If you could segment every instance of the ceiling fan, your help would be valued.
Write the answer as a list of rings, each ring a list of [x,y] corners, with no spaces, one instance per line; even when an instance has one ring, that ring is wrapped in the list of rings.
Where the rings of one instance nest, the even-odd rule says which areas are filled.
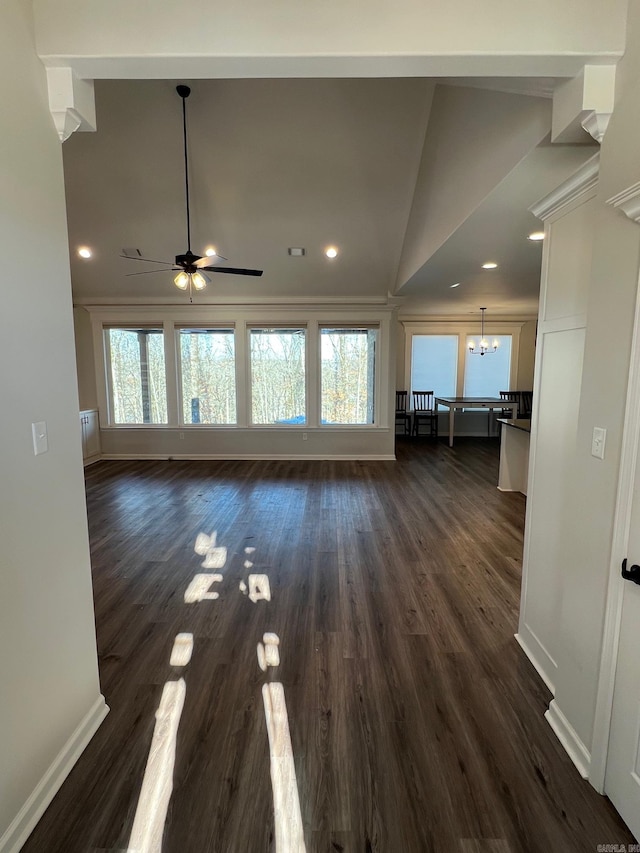
[[[212,256],[200,256],[192,252],[191,247],[189,179],[187,145],[186,100],[192,91],[187,85],[177,85],[176,90],[182,101],[186,211],[187,251],[183,254],[175,255],[175,263],[144,258],[137,249],[123,249],[122,258],[140,260],[149,263],[164,265],[163,269],[154,269],[128,275],[142,275],[170,270],[179,272],[174,279],[175,285],[182,290],[188,290],[191,302],[193,288],[197,291],[203,290],[211,280],[204,272],[222,273],[237,275],[262,276],[263,270],[218,266],[211,266]],[[221,255],[215,255],[219,260],[227,261]]]

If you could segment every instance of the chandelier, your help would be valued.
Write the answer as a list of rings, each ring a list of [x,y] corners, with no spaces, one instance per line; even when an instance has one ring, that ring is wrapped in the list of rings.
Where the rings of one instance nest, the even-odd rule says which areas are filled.
[[[481,307],[481,336],[477,348],[474,340],[470,340],[468,344],[469,353],[484,356],[487,352],[491,353],[496,352],[500,342],[495,338],[491,346],[485,337],[484,330],[484,313],[487,309],[485,307]]]

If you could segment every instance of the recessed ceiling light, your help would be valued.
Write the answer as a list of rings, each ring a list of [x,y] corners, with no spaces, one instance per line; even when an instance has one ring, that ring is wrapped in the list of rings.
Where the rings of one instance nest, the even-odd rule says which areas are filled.
[[[536,242],[544,240],[544,236],[545,236],[544,232],[540,231],[536,232],[534,232],[528,235],[527,239],[531,241]]]
[[[496,269],[499,265],[495,262],[487,262],[482,265],[482,268],[488,270],[492,269]]]
[[[212,256],[216,256],[217,252],[215,248],[211,246],[209,246],[205,251],[205,255],[210,257]]]
[[[83,258],[87,259],[92,257],[92,252],[88,247],[84,246],[79,248],[78,249],[78,255]]]
[[[460,286],[460,283],[455,283],[449,286],[452,288],[456,288]]]
[[[338,256],[338,250],[334,247],[328,247],[325,251],[326,256],[332,259]]]

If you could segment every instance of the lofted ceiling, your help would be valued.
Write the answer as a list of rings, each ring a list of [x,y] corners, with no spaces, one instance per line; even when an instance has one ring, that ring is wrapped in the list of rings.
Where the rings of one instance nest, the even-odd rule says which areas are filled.
[[[190,84],[193,91],[187,102],[191,190],[192,250],[201,255],[210,243],[235,266],[264,269],[262,279],[218,275],[199,299],[242,298],[386,297],[394,281],[421,154],[434,82],[422,79],[278,80],[200,80]],[[182,144],[182,103],[171,81],[96,81],[97,133],[77,133],[63,145],[73,286],[75,300],[185,298],[174,287],[172,273],[125,277],[146,267],[118,257],[123,247],[138,247],[146,257],[171,260],[186,249],[185,199]],[[82,262],[74,253],[81,243],[93,247],[94,258]],[[333,261],[327,260],[323,250],[333,244],[341,254]],[[305,247],[306,257],[289,257],[287,247]]]
[[[490,308],[492,314],[537,315],[543,243],[530,241],[528,235],[542,230],[542,224],[527,208],[550,192],[592,156],[597,147],[589,145],[559,145],[542,144],[533,149],[487,196],[456,231],[402,287],[398,293],[412,303],[414,309],[440,315],[476,312],[481,305]],[[485,270],[481,264],[492,261],[498,263],[497,269]]]
[[[154,266],[119,258],[123,248],[137,248],[147,257],[170,261],[187,248],[182,140],[181,101],[174,89],[178,81],[192,86],[188,110],[193,250],[200,255],[211,244],[235,266],[263,268],[261,279],[216,275],[197,301],[263,300],[384,299],[394,288],[429,120],[435,80],[420,78],[361,79],[281,79],[96,81],[97,133],[76,133],[63,145],[73,291],[76,303],[181,302],[186,297],[175,288],[171,271],[129,276]],[[527,208],[579,166],[592,152],[589,146],[545,146],[533,149],[397,293],[426,313],[451,314],[478,309],[478,298],[499,314],[536,313],[541,249],[524,238],[538,226]],[[486,88],[549,97],[553,79],[487,80]],[[490,275],[478,270],[478,258],[500,260],[500,269]],[[76,249],[83,244],[94,250],[91,260],[79,259]],[[287,247],[305,247],[306,257],[289,257]],[[327,259],[323,250],[333,244],[340,250],[336,260]]]

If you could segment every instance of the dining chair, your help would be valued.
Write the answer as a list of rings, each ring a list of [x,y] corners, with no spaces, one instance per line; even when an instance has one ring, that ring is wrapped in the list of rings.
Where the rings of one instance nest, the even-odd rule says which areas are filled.
[[[402,391],[396,391],[395,425],[397,426],[400,422],[403,426],[404,434],[410,434],[411,430],[411,414],[407,410],[407,404],[408,392],[404,390]]]
[[[520,417],[530,419],[532,414],[532,401],[533,391],[520,391],[521,396]]]
[[[514,403],[515,405],[510,407],[506,406],[500,411],[502,412],[501,417],[507,417],[518,418],[521,407],[521,391],[500,391],[499,394],[500,398],[508,402]]]
[[[437,438],[438,434],[438,414],[434,404],[434,391],[413,391],[413,422],[412,433],[417,436],[420,435],[420,424],[427,424],[429,427],[429,435]]]

